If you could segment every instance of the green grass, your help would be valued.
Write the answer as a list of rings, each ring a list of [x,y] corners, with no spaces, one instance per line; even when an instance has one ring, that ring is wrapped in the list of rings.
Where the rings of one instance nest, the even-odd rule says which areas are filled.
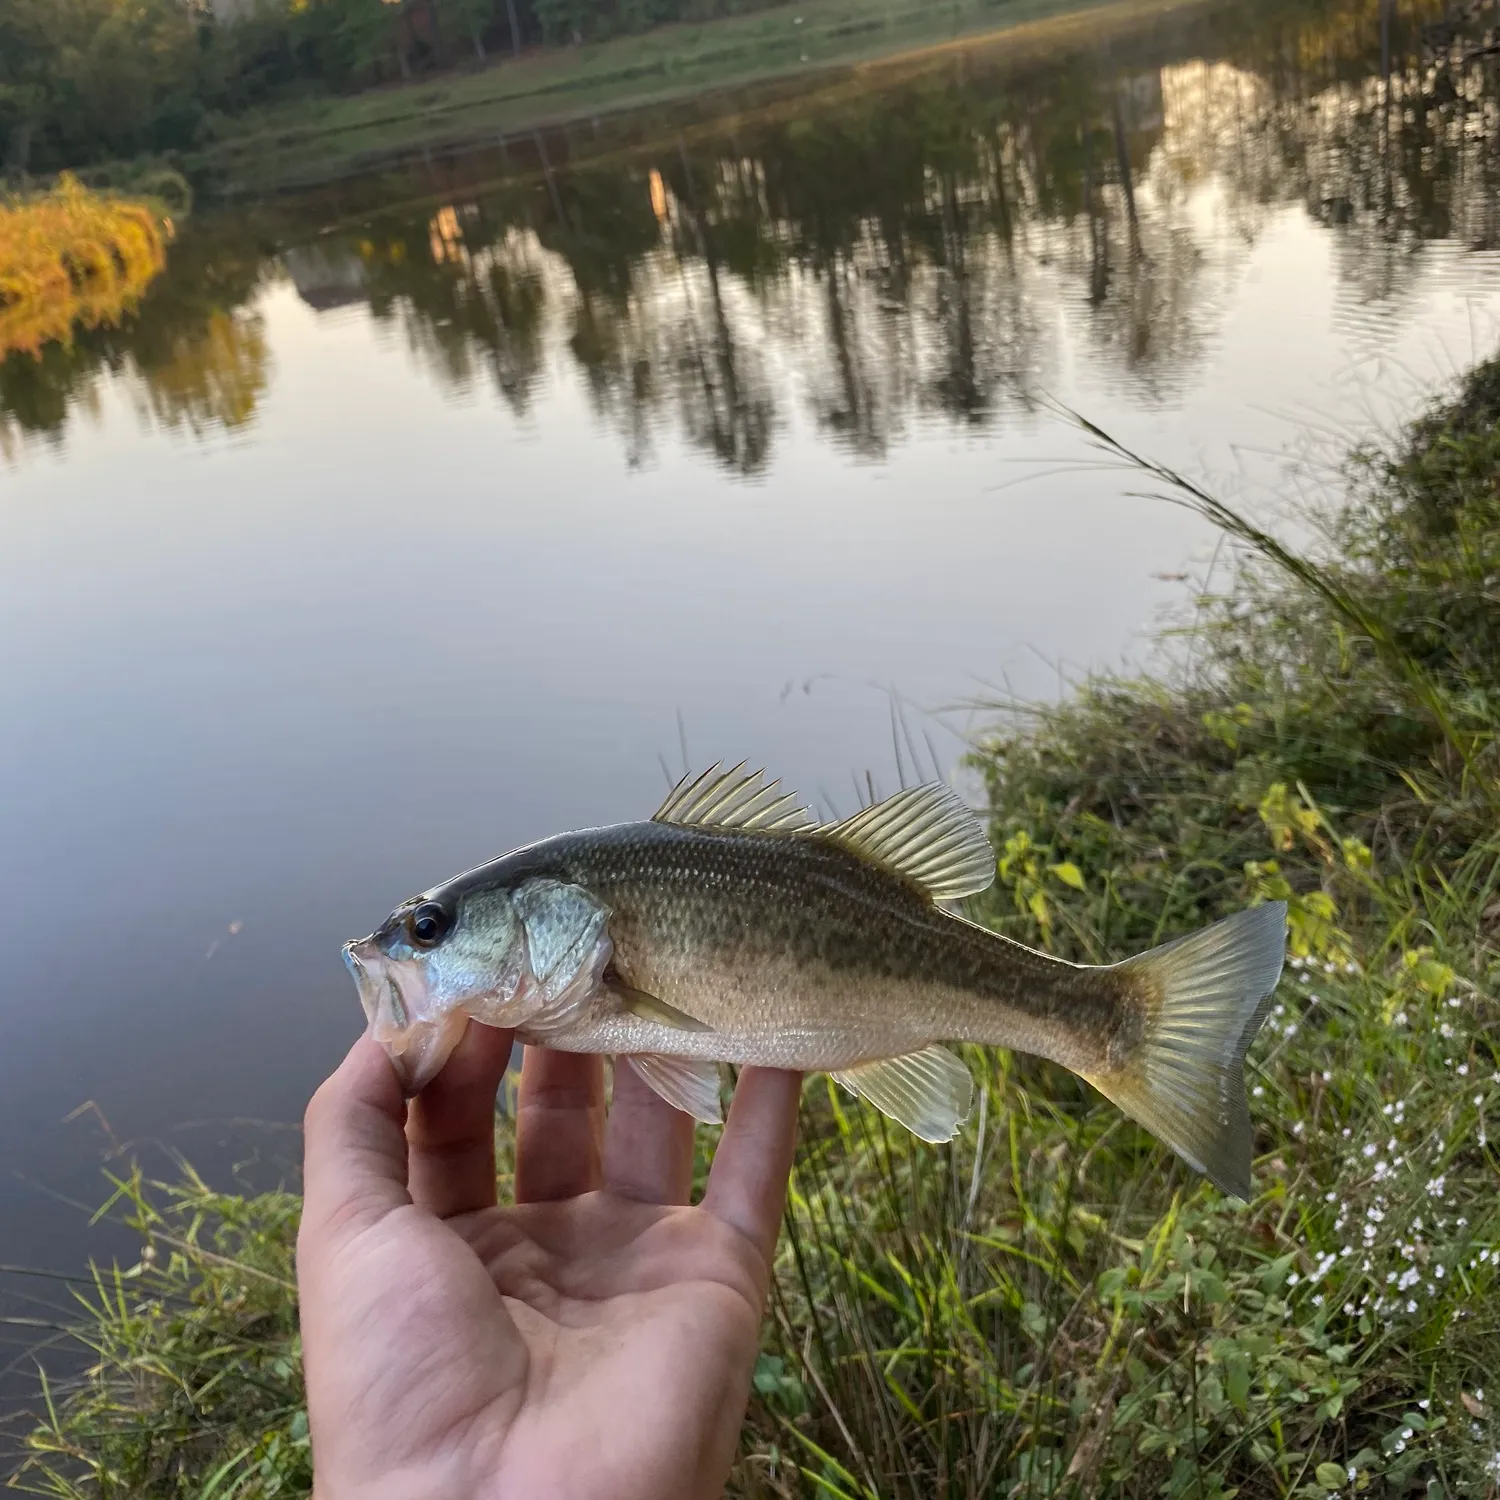
[[[1047,29],[1060,36],[1100,24],[1083,13],[1104,8],[1121,24],[1181,0],[838,0],[807,0],[735,17],[667,27],[595,43],[542,51],[473,72],[340,98],[300,101],[224,119],[222,140],[189,159],[189,170],[229,192],[328,182],[391,154],[424,145],[481,140],[783,76],[814,72],[996,32]]]
[[[1258,1130],[1254,1201],[1231,1204],[1064,1071],[1008,1054],[971,1053],[983,1105],[951,1148],[930,1149],[816,1080],[807,1087],[805,1131],[734,1494],[743,1497],[1157,1497],[1494,1496],[1500,1471],[1500,1159],[1490,1138],[1500,1111],[1500,824],[1495,731],[1500,710],[1500,360],[1483,365],[1392,448],[1350,458],[1347,499],[1311,556],[1291,555],[1204,494],[1158,472],[1151,484],[1219,519],[1243,544],[1230,586],[1199,600],[1170,670],[1150,679],[1093,679],[1060,705],[1002,712],[974,757],[988,788],[1001,880],[976,913],[1007,932],[1076,959],[1114,959],[1259,898],[1289,899],[1294,958],[1251,1062],[1252,1108]],[[51,1495],[305,1496],[309,1467],[289,1269],[296,1200],[215,1195],[200,1183],[155,1186],[122,1178],[118,1201],[148,1248],[138,1265],[96,1273],[75,1329],[91,1367],[49,1394],[21,1483]]]

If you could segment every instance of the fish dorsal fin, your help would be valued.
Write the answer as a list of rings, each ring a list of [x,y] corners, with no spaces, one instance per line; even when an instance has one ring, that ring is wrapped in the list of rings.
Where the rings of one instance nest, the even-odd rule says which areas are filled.
[[[794,792],[779,790],[779,782],[767,779],[763,769],[745,773],[745,761],[725,771],[719,763],[697,776],[685,775],[654,814],[651,821],[709,828],[786,832],[802,831],[815,826],[816,821]]]
[[[974,894],[991,886],[997,873],[995,857],[983,824],[950,787],[940,783],[928,783],[896,794],[839,823],[816,829],[816,836],[835,842],[868,860],[921,885],[934,900],[948,900]]]

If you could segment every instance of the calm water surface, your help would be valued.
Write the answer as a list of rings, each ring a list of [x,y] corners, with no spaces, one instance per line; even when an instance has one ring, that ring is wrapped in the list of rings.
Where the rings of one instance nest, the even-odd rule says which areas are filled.
[[[1230,6],[1077,49],[982,47],[892,69],[379,164],[369,177],[274,202],[199,210],[136,319],[0,370],[0,900],[8,931],[0,1056],[0,1261],[74,1265],[94,1241],[56,1193],[96,1202],[101,1127],[63,1117],[92,1099],[122,1141],[160,1140],[220,1169],[241,1156],[294,1157],[296,1140],[241,1123],[292,1120],[361,1021],[337,948],[414,890],[534,836],[648,813],[680,759],[751,758],[832,807],[852,806],[857,773],[893,787],[892,694],[946,767],[972,714],[923,715],[981,697],[1056,693],[1061,674],[1143,657],[1148,630],[1214,541],[1186,514],[1131,497],[1048,403],[1076,408],[1139,449],[1210,474],[1267,511],[1332,480],[1290,471],[1411,410],[1426,386],[1491,348],[1500,312],[1495,94],[1479,67],[1442,87],[1421,69],[1408,5],[1384,43],[1373,4]]]

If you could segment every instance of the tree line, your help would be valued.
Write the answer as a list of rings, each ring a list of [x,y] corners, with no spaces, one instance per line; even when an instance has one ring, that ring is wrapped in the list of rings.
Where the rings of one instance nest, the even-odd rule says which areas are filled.
[[[0,0],[0,167],[9,173],[49,172],[98,160],[193,149],[212,133],[216,120],[266,102],[324,91],[347,92],[519,54],[525,48],[595,39],[681,20],[699,20],[762,7],[777,0]]]

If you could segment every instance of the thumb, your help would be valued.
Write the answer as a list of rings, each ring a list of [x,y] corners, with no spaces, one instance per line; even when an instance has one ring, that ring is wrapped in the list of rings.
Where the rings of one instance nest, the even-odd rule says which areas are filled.
[[[355,1043],[341,1065],[315,1092],[304,1119],[304,1202],[300,1252],[330,1249],[394,1210],[412,1202],[407,1189],[407,1143],[404,1131],[406,1108],[399,1079],[383,1048],[367,1032]]]

